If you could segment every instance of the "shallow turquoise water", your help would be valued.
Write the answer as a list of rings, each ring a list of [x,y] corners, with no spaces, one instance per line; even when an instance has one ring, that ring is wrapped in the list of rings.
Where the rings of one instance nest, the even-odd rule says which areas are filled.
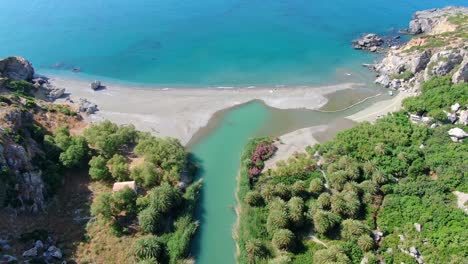
[[[415,10],[454,4],[467,4],[466,0],[389,1],[385,0],[342,0],[320,1],[314,0],[202,0],[195,1],[151,0],[88,0],[74,1],[52,0],[2,0],[0,4],[0,57],[16,54],[26,56],[40,69],[47,69],[58,63],[65,72],[74,67],[80,67],[84,73],[112,78],[123,81],[179,86],[220,85],[319,84],[335,81],[337,69],[361,68],[353,66],[373,59],[366,54],[352,50],[349,45],[351,40],[364,32],[386,33],[394,28],[404,28]]]
[[[249,138],[263,125],[269,114],[267,108],[259,102],[253,102],[242,107],[233,109],[226,114],[215,131],[209,135],[201,142],[193,147],[192,151],[197,161],[201,166],[200,176],[204,181],[200,204],[197,214],[200,221],[200,229],[196,238],[192,252],[196,256],[197,263],[210,264],[221,263],[225,264],[234,263],[235,244],[232,238],[233,225],[236,217],[234,209],[236,205],[235,194],[236,178],[240,164],[239,158],[244,146]]]

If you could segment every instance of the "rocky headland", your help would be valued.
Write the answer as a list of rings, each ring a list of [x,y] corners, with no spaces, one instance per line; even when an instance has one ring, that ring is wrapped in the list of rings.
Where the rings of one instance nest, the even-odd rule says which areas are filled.
[[[421,83],[429,79],[434,76],[440,76],[453,75],[453,83],[468,82],[468,7],[448,7],[440,9],[432,9],[415,13],[406,32],[416,35],[409,42],[400,47],[394,47],[389,50],[387,55],[378,63],[368,66],[377,73],[377,78],[375,82],[389,88],[397,90],[405,90],[418,93]]]

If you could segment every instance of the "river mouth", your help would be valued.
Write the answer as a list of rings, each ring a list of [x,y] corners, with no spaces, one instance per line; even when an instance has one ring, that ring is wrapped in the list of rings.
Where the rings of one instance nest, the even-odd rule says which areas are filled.
[[[264,102],[256,100],[220,111],[213,115],[208,124],[197,132],[187,145],[200,169],[197,177],[202,178],[204,182],[196,215],[200,223],[200,228],[194,241],[191,253],[196,259],[198,263],[208,264],[223,263],[235,263],[235,243],[233,239],[233,229],[236,218],[235,208],[237,204],[235,198],[236,180],[240,164],[239,158],[244,146],[252,137],[265,136],[278,136],[301,128],[322,125],[328,126],[325,131],[316,135],[320,142],[327,140],[339,131],[353,126],[357,123],[345,118],[345,117],[361,110],[378,101],[390,98],[384,89],[375,87],[365,87],[339,91],[326,96],[329,101],[322,109],[316,110],[299,109],[289,110],[283,110],[267,106]]]

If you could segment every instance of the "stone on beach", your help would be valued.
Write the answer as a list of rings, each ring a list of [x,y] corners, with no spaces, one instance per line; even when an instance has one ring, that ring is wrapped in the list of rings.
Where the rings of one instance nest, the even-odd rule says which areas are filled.
[[[80,98],[79,101],[79,111],[82,112],[89,114],[94,114],[97,110],[98,112],[98,108],[97,104],[91,102],[84,98]]]

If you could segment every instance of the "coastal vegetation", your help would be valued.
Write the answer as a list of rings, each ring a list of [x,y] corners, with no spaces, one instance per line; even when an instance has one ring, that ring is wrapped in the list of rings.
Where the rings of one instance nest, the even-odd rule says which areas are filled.
[[[80,117],[70,106],[47,103],[34,97],[34,88],[29,82],[8,80],[5,85],[7,92],[0,97],[3,112],[1,113],[2,127],[0,138],[2,146],[0,160],[6,164],[1,171],[0,184],[0,205],[22,210],[40,211],[44,204],[54,200],[56,196],[63,188],[66,175],[77,178],[83,173],[85,180],[92,190],[93,197],[88,212],[92,215],[82,219],[90,220],[85,227],[76,250],[67,254],[81,262],[102,262],[104,257],[120,263],[130,260],[145,263],[178,263],[187,259],[190,243],[198,227],[198,223],[193,218],[193,214],[201,187],[201,181],[191,183],[195,168],[190,162],[188,153],[178,140],[170,138],[156,138],[145,132],[137,131],[132,125],[120,126],[109,121],[91,125],[87,129],[72,133],[72,128],[83,127]],[[31,233],[35,234],[41,230],[41,236],[33,235],[31,239],[47,240],[48,234],[54,233],[54,226],[44,228],[39,222]],[[124,249],[118,254],[98,256],[103,254],[99,245],[113,240],[114,246]],[[112,191],[112,184],[123,181],[135,181],[136,188],[126,187]],[[25,188],[36,188],[35,196],[20,191]],[[29,182],[23,182],[22,177],[35,178]],[[92,252],[80,252],[92,248]],[[45,188],[40,190],[42,182]],[[84,226],[78,225],[78,230]]]
[[[467,143],[453,142],[447,135],[447,131],[455,126],[446,118],[441,118],[440,111],[449,110],[450,106],[457,102],[464,106],[468,103],[468,83],[452,85],[449,77],[436,77],[425,83],[420,96],[406,99],[402,110],[379,119],[373,124],[365,122],[340,133],[332,141],[306,148],[308,152],[296,154],[284,162],[279,162],[276,169],[258,172],[252,159],[258,151],[273,143],[269,138],[253,139],[245,148],[239,181],[240,217],[237,240],[239,247],[238,262],[243,263],[349,263],[377,263],[377,258],[388,263],[415,263],[421,255],[426,263],[461,263],[467,261],[466,250],[468,233],[464,227],[468,224],[468,220],[464,212],[457,207],[453,191],[468,191],[466,160],[468,156]],[[424,124],[412,123],[408,117],[409,113],[425,114],[438,121],[439,127],[431,128]]]

